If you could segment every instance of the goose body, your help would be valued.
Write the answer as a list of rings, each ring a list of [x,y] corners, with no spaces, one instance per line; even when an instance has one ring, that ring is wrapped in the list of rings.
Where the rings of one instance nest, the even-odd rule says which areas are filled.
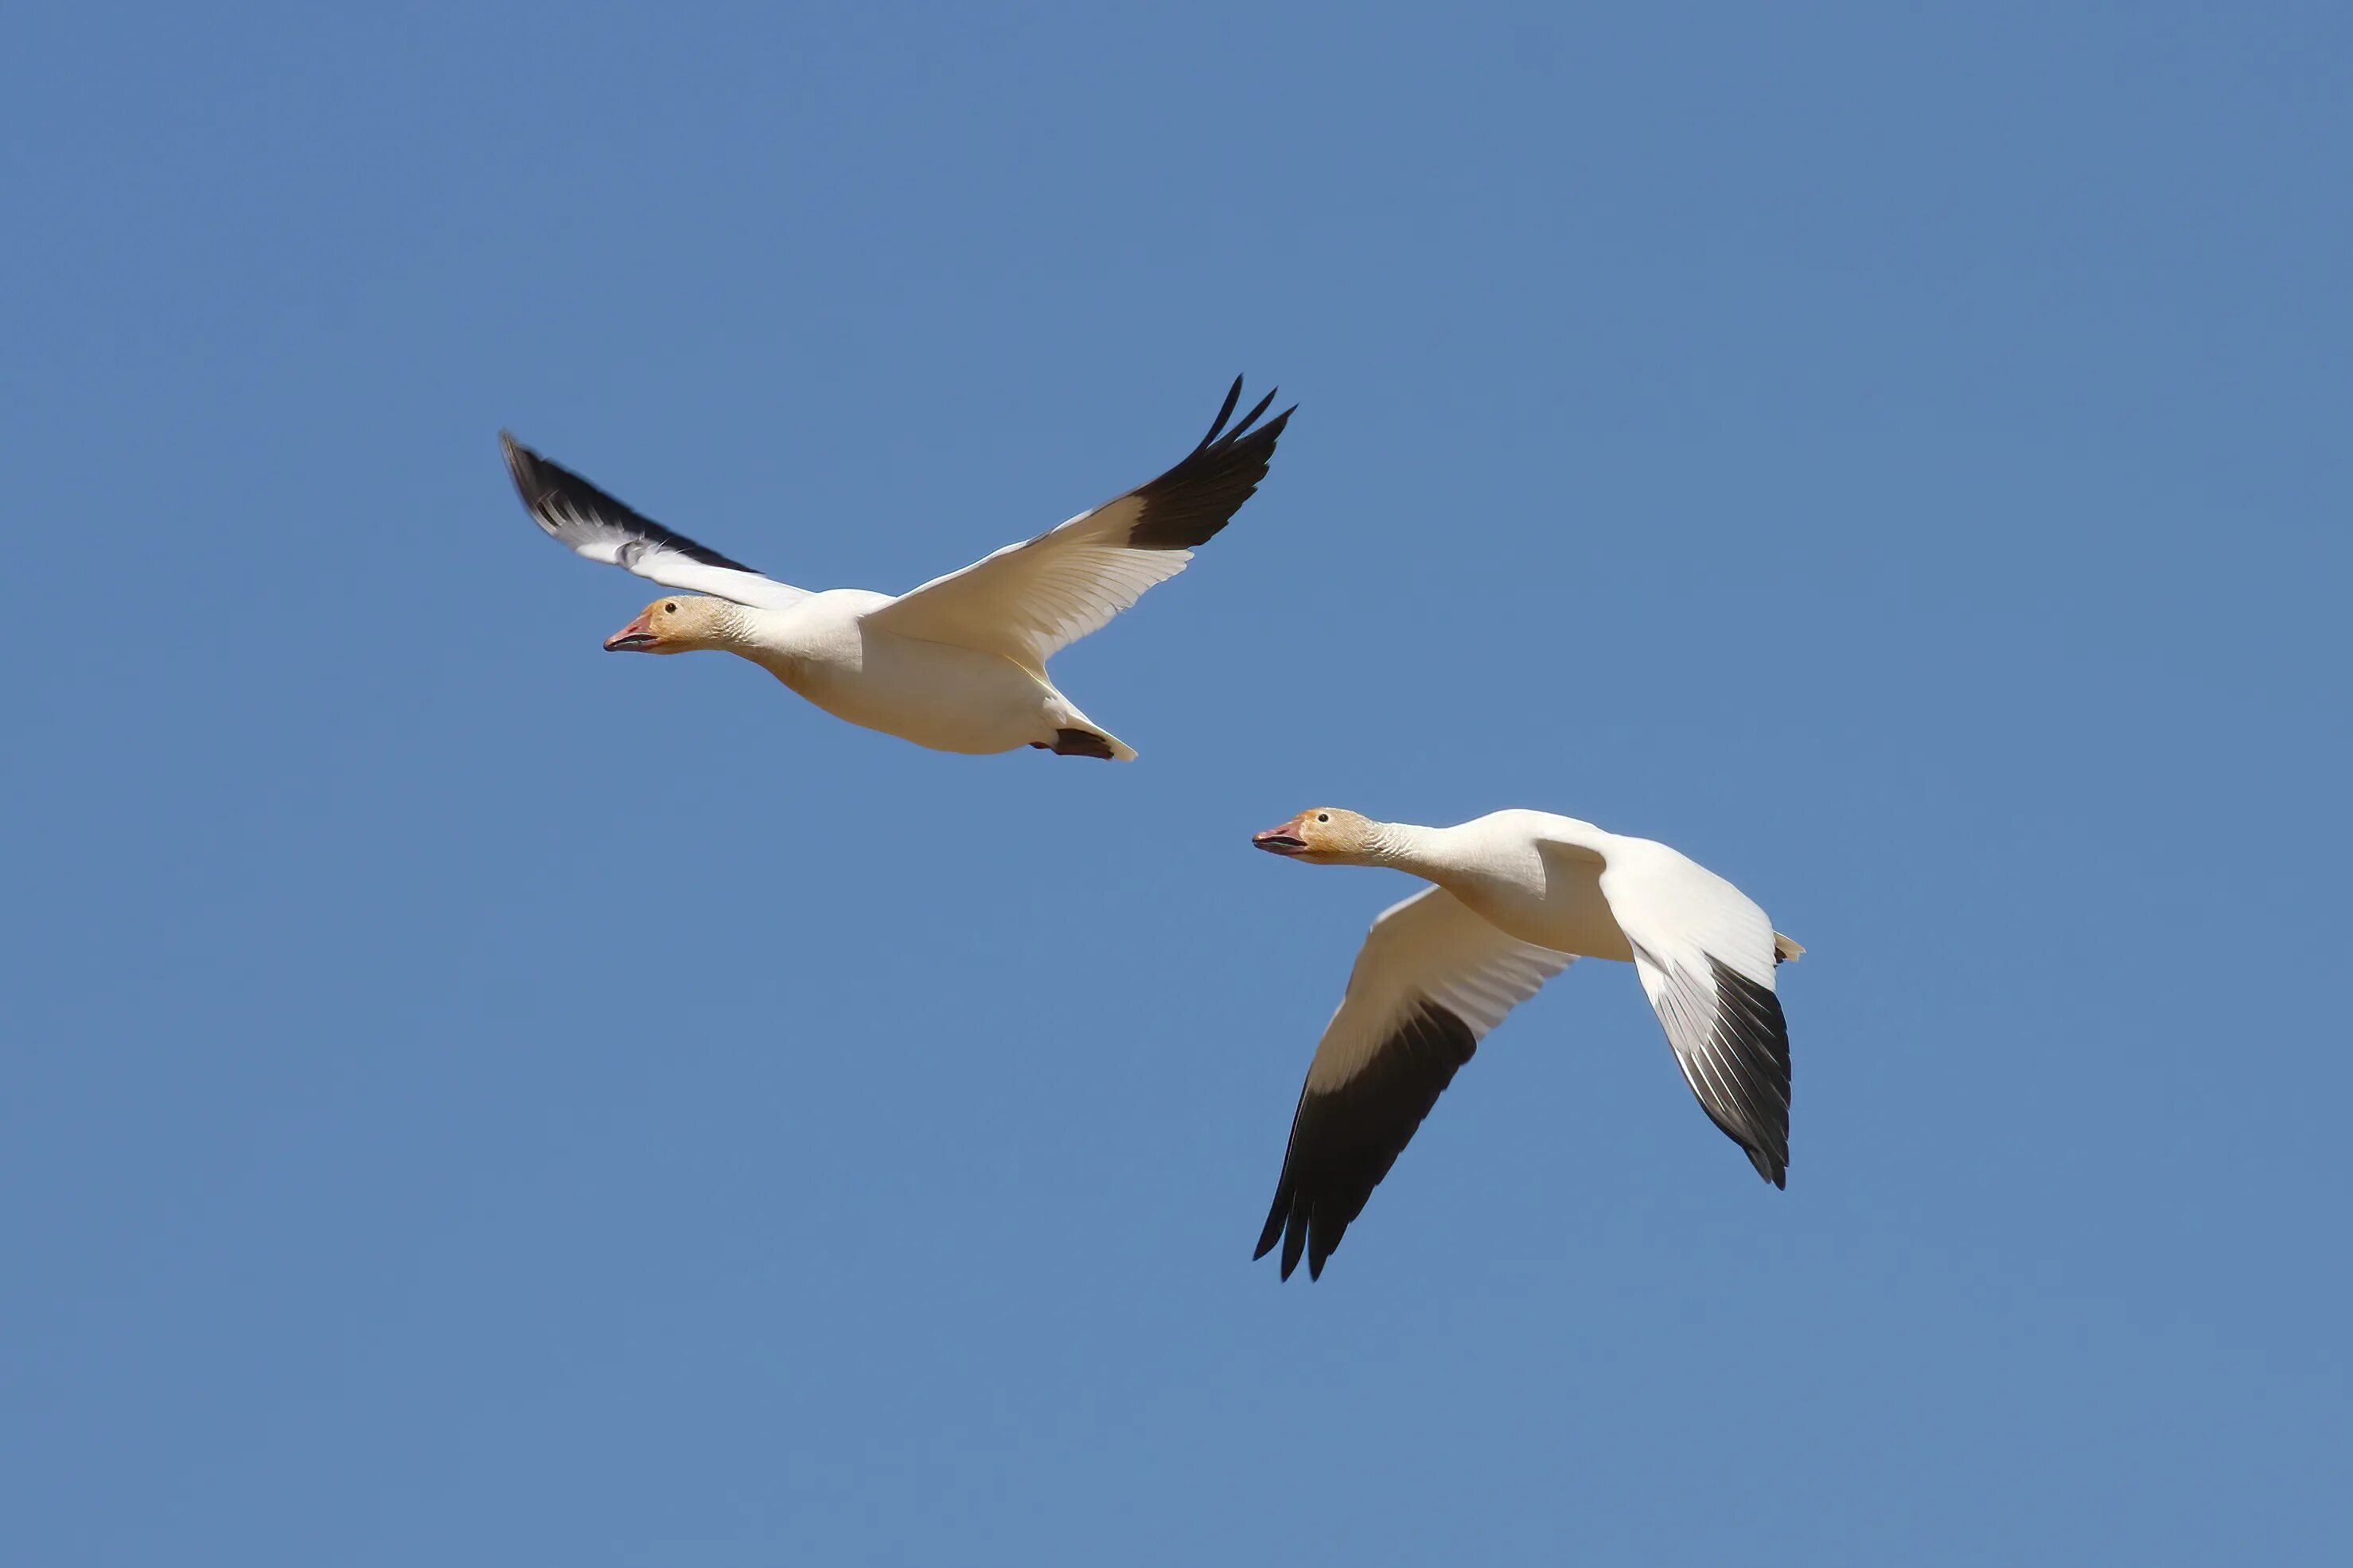
[[[1080,710],[1049,679],[1045,663],[1054,652],[1101,626],[1190,560],[1192,549],[1221,531],[1262,479],[1292,409],[1259,425],[1271,394],[1228,429],[1241,388],[1238,377],[1208,434],[1185,459],[1156,479],[1037,536],[898,595],[851,588],[812,593],[770,578],[656,522],[501,432],[508,469],[526,509],[543,531],[580,554],[680,592],[653,602],[604,644],[607,650],[661,653],[719,649],[755,662],[811,703],[850,722],[947,752],[994,753],[1028,746],[1066,754],[1127,760],[1136,753]]]
[[[1667,846],[1548,813],[1509,809],[1447,828],[1384,822],[1326,806],[1253,837],[1260,848],[1313,863],[1389,866],[1434,884],[1377,916],[1307,1072],[1274,1201],[1256,1256],[1282,1245],[1282,1275],[1287,1279],[1303,1253],[1314,1279],[1477,1042],[1577,956],[1631,963],[1661,1021],[1685,1080],[1715,1124],[1741,1145],[1759,1174],[1777,1187],[1786,1184],[1791,1069],[1786,1025],[1774,986],[1777,964],[1803,952],[1733,885]]]
[[[798,695],[833,716],[934,749],[962,753],[997,753],[1027,744],[1072,752],[1132,757],[1134,752],[1098,727],[1043,676],[997,652],[902,636],[874,621],[875,612],[899,601],[860,589],[817,593],[784,610],[733,605],[719,612],[712,642],[766,669]]]

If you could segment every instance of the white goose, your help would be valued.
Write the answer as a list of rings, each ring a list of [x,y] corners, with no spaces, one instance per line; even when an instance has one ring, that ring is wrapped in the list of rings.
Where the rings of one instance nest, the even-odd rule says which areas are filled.
[[[1666,846],[1547,813],[1508,809],[1447,828],[1378,822],[1339,808],[1315,808],[1252,837],[1259,848],[1311,863],[1390,866],[1436,883],[1377,916],[1354,966],[1343,1000],[1319,1042],[1302,1092],[1272,1207],[1254,1258],[1282,1243],[1282,1277],[1288,1279],[1304,1250],[1314,1279],[1478,1041],[1577,955],[1633,962],[1686,1080],[1704,1110],[1776,1187],[1786,1185],[1790,1070],[1787,1027],[1775,991],[1775,965],[1803,952],[1732,885]]]
[[[1272,393],[1226,431],[1242,385],[1237,378],[1208,433],[1187,458],[1155,479],[1052,529],[898,596],[851,588],[813,593],[776,581],[656,523],[501,432],[507,464],[522,502],[544,531],[580,554],[689,595],[657,599],[603,645],[607,650],[667,654],[702,649],[727,650],[759,665],[813,704],[849,721],[945,752],[993,754],[1028,745],[1066,755],[1129,760],[1135,752],[1093,722],[1053,686],[1044,668],[1050,655],[1106,624],[1152,586],[1181,572],[1196,547],[1220,531],[1262,479],[1291,409],[1253,430]]]

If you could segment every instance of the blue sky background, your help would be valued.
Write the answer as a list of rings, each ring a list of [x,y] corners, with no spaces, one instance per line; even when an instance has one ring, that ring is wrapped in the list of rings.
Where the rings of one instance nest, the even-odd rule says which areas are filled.
[[[1265,8],[78,6],[12,6],[0,49],[0,395],[10,552],[0,1141],[0,1536],[23,1564],[1364,1563],[2314,1562],[2348,1532],[2346,605],[2353,248],[2340,5]],[[1736,880],[1812,950],[1783,980],[1798,1067],[1790,1189],[1770,1192],[1691,1102],[1630,970],[1575,969],[1490,1038],[1314,1288],[1250,1262],[1301,1076],[1367,919],[1408,884],[1253,855],[1248,833],[1317,802],[1434,823],[1527,804],[1668,840]],[[1143,761],[945,757],[844,726],[735,661],[608,658],[596,647],[648,592],[564,556],[523,519],[496,455],[501,425],[704,542],[803,584],[903,588],[1140,482],[1187,449],[1238,369],[1303,405],[1261,494],[1183,578],[1056,664],[1062,684]]]

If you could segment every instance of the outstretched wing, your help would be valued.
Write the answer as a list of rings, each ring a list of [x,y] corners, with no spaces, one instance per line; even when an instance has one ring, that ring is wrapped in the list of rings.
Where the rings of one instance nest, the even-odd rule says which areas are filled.
[[[1639,977],[1661,1021],[1685,1079],[1712,1121],[1744,1148],[1761,1176],[1778,1187],[1786,1187],[1792,1068],[1786,1021],[1775,990],[1775,964],[1802,950],[1776,934],[1765,912],[1730,883],[1668,847],[1650,841],[1620,838],[1612,845],[1599,879],[1601,890],[1632,949]]]
[[[807,596],[804,590],[776,582],[647,518],[572,472],[533,452],[502,430],[501,440],[512,481],[526,509],[545,533],[589,560],[617,566],[658,584],[687,592],[709,594],[747,605],[784,609]]]
[[[1499,931],[1441,888],[1433,887],[1386,910],[1374,921],[1352,972],[1343,1001],[1321,1038],[1300,1099],[1275,1197],[1254,1258],[1282,1243],[1282,1276],[1288,1279],[1304,1250],[1313,1279],[1474,1047],[1514,1007],[1572,962],[1571,955],[1522,942]]]
[[[1293,408],[1253,428],[1274,396],[1271,392],[1229,431],[1226,427],[1243,384],[1238,376],[1208,435],[1184,460],[1155,479],[1027,542],[1003,548],[970,566],[926,583],[866,617],[867,624],[916,638],[997,652],[1042,675],[1045,661],[1060,648],[1100,628],[1152,586],[1181,571],[1197,547],[1222,530],[1264,477],[1274,447]]]

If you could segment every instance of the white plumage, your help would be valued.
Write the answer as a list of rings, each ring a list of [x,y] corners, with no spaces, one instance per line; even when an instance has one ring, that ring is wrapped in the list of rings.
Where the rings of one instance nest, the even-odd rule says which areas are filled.
[[[580,554],[699,598],[657,600],[605,644],[609,650],[670,653],[717,648],[754,661],[813,703],[846,720],[938,750],[987,754],[1028,745],[1063,753],[1129,760],[1134,751],[1093,722],[1054,686],[1044,667],[1054,652],[1105,625],[1152,586],[1181,572],[1197,546],[1220,531],[1261,480],[1292,409],[1259,425],[1271,393],[1227,430],[1241,390],[1238,377],[1208,434],[1184,460],[1155,479],[1044,532],[897,596],[852,588],[814,593],[776,581],[657,523],[501,433],[509,470],[528,510],[544,532]]]
[[[1633,963],[1687,1083],[1715,1123],[1742,1146],[1760,1174],[1778,1187],[1786,1184],[1790,1076],[1787,1029],[1773,984],[1777,963],[1801,953],[1738,889],[1666,846],[1551,814],[1511,809],[1444,829],[1383,822],[1328,806],[1303,813],[1252,840],[1271,852],[1312,862],[1395,867],[1436,884],[1376,919],[1308,1070],[1259,1257],[1282,1244],[1282,1273],[1287,1279],[1303,1252],[1314,1278],[1459,1068],[1505,1015],[1579,955]]]

